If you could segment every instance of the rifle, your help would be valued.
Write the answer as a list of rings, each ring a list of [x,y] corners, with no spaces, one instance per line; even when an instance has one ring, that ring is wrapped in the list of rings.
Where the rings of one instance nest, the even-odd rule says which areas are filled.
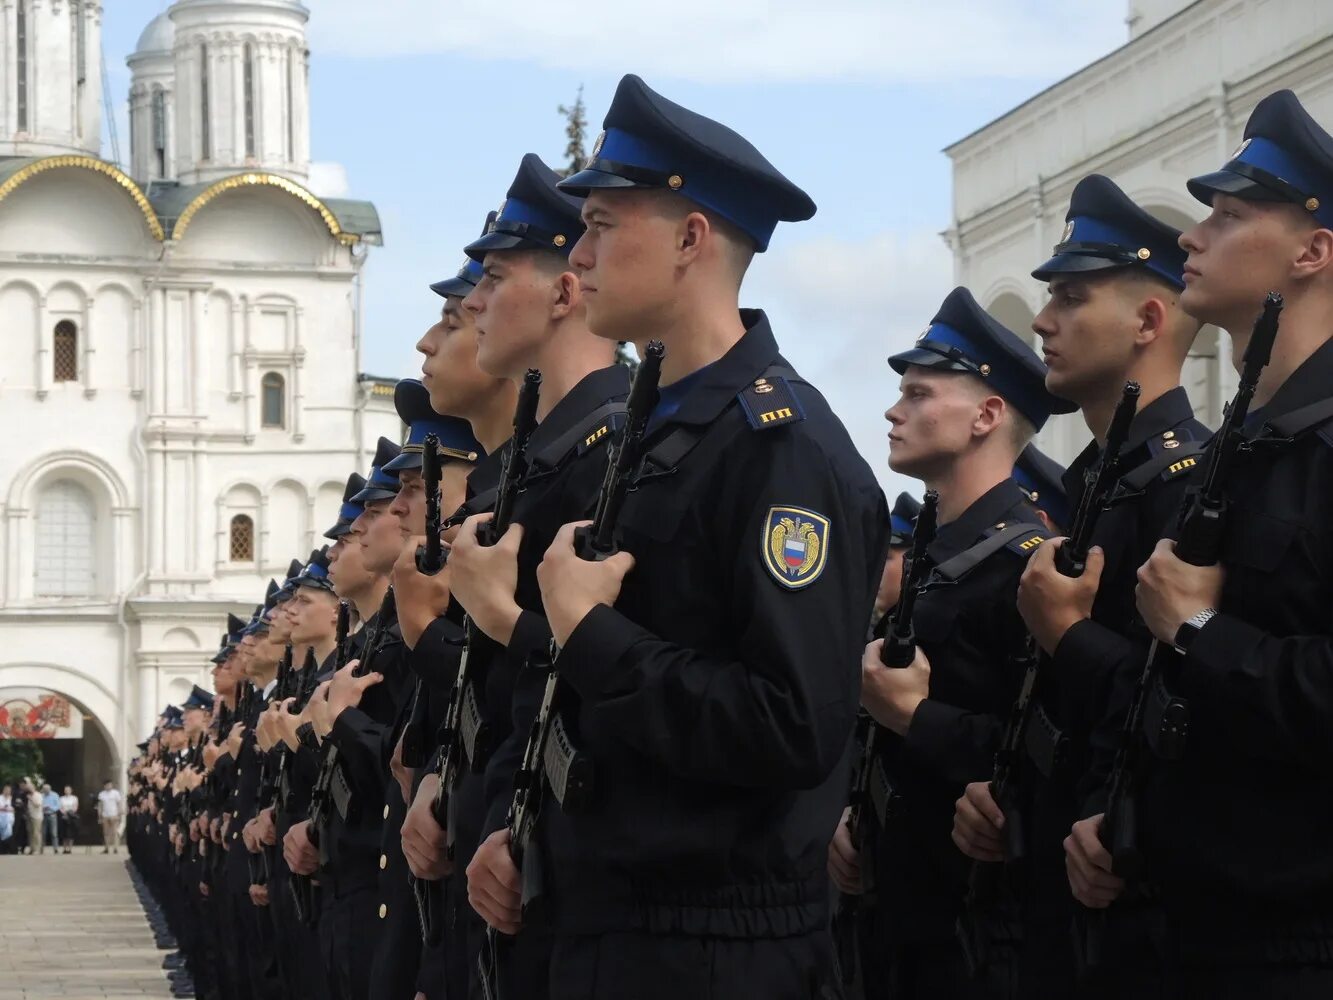
[[[916,601],[932,566],[927,551],[937,532],[939,494],[931,490],[926,492],[915,523],[911,548],[903,559],[899,600],[893,611],[880,656],[884,665],[895,669],[906,668],[915,658],[916,646],[912,621]],[[877,754],[877,735],[880,728],[867,713],[857,722],[862,738],[861,752],[853,773],[847,824],[852,842],[861,857],[865,893],[874,892],[874,875],[870,854],[865,848],[877,838],[871,836],[867,805],[872,807],[878,827],[886,823],[893,795],[890,781]],[[867,901],[865,896],[841,894],[834,922],[834,933],[839,965],[845,983],[854,982],[858,954],[857,927],[859,912]]]
[[[464,643],[458,670],[448,703],[442,729],[444,735],[437,768],[439,783],[431,808],[436,822],[447,831],[447,857],[454,858],[454,825],[449,816],[454,791],[461,774],[465,755],[475,771],[484,766],[483,751],[489,750],[489,733],[477,698],[476,683],[483,673],[476,651],[486,642],[465,613],[463,621]],[[523,488],[529,468],[528,447],[536,426],[542,376],[537,369],[529,369],[519,390],[511,439],[502,466],[492,520],[478,527],[477,543],[489,547],[497,543],[511,525],[515,501]],[[409,876],[424,942],[435,944],[441,926],[435,912],[437,901],[428,881]],[[471,747],[465,746],[471,734]]]
[[[553,769],[546,759],[553,741],[571,746],[563,733],[558,706],[562,689],[558,667],[559,649],[552,640],[548,675],[542,701],[531,727],[521,763],[513,779],[514,790],[506,819],[511,857],[522,874],[522,907],[541,894],[540,852],[528,850],[534,841],[542,803],[554,769],[565,789],[555,791],[560,802],[573,792],[590,792],[591,774],[582,756],[572,752],[564,765]],[[620,551],[617,535],[617,523],[640,466],[648,424],[659,397],[658,389],[665,349],[660,341],[651,341],[636,372],[627,401],[625,423],[610,448],[606,473],[600,490],[593,523],[575,532],[575,550],[581,559],[600,562]],[[484,996],[496,997],[497,939],[495,929],[487,926],[484,946],[477,959]]]
[[[1188,733],[1188,705],[1180,698],[1169,698],[1157,727],[1156,749],[1148,740],[1147,714],[1154,690],[1166,675],[1174,675],[1183,657],[1176,649],[1153,639],[1123,727],[1109,782],[1108,800],[1098,837],[1112,856],[1114,874],[1132,882],[1140,879],[1145,865],[1138,845],[1137,798],[1154,753],[1168,760],[1179,759]],[[1208,444],[1200,486],[1188,493],[1181,509],[1175,551],[1177,557],[1194,566],[1215,565],[1219,559],[1230,505],[1227,491],[1237,458],[1246,447],[1244,425],[1263,369],[1268,365],[1278,329],[1284,299],[1277,292],[1268,293],[1245,352],[1235,396],[1225,410],[1221,427]]]
[[[426,523],[426,540],[423,546],[418,547],[415,557],[417,570],[424,576],[437,575],[444,563],[441,541],[442,523],[440,490],[442,470],[438,449],[439,442],[438,435],[430,434],[425,439],[422,457],[422,475],[425,491]]]
[[[1109,505],[1119,479],[1120,462],[1142,391],[1137,382],[1127,381],[1113,415],[1099,460],[1085,472],[1083,488],[1068,537],[1055,553],[1055,569],[1069,578],[1082,577],[1099,517]],[[1017,775],[1023,758],[1030,724],[1038,703],[1035,695],[1048,657],[1042,655],[1030,635],[1018,660],[1023,669],[1023,679],[994,759],[994,770],[989,786],[990,794],[1005,816],[1006,855],[1010,862],[1022,861],[1026,854],[1026,839],[1021,806],[1017,799]],[[976,977],[985,970],[992,930],[985,918],[999,894],[1000,866],[974,861],[971,867],[968,890],[956,927],[968,966]]]

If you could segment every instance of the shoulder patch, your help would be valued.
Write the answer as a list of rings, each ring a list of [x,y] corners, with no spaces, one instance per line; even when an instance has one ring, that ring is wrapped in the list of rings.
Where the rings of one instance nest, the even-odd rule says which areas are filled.
[[[752,429],[756,430],[769,429],[805,420],[805,413],[791,386],[785,378],[775,376],[759,378],[740,392],[737,397]]]
[[[803,508],[791,506],[772,506],[763,521],[760,542],[762,559],[769,572],[780,585],[791,590],[802,589],[815,581],[821,575],[826,563],[830,529],[829,520],[816,512]]]
[[[610,442],[614,433],[624,421],[624,412],[618,412],[588,428],[585,434],[580,440],[577,447],[577,454],[581,456],[601,445]]]

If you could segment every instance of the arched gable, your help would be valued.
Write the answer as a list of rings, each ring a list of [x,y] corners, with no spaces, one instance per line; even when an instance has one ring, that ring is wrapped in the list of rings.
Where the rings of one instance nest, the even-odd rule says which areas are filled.
[[[128,491],[117,472],[108,462],[87,452],[67,450],[44,455],[29,464],[14,477],[6,501],[9,508],[29,509],[32,505],[35,488],[53,472],[70,471],[97,485],[114,510],[127,508],[130,504]]]
[[[299,184],[279,175],[262,172],[248,172],[223,179],[204,190],[181,213],[172,231],[172,239],[177,242],[183,238],[195,216],[205,207],[222,194],[243,188],[261,186],[273,188],[289,195],[306,206],[318,215],[329,232],[339,243],[349,246],[359,242],[360,236],[343,231],[334,213],[315,195]]]
[[[66,155],[39,159],[19,169],[0,184],[0,202],[25,182],[47,171],[57,169],[83,169],[106,177],[121,188],[141,212],[150,233],[156,241],[163,242],[166,237],[163,228],[146,196],[132,179],[112,164],[88,156]]]

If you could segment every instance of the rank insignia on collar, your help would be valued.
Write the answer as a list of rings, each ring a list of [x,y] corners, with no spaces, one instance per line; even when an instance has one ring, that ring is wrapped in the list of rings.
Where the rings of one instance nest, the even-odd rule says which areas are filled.
[[[761,549],[765,565],[776,581],[788,589],[802,589],[815,581],[821,574],[825,565],[829,540],[830,523],[826,517],[807,509],[789,506],[772,506],[763,523]]]

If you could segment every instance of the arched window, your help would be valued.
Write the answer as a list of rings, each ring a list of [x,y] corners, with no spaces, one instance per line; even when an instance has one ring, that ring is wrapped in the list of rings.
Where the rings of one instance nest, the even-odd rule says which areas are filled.
[[[255,557],[254,552],[255,532],[252,518],[244,514],[238,514],[232,517],[230,524],[229,557],[231,562],[253,562]]]
[[[153,90],[151,107],[152,125],[152,139],[158,174],[161,178],[166,176],[166,122],[165,93],[160,87]]]
[[[245,131],[245,149],[247,157],[254,157],[256,145],[255,140],[255,85],[253,48],[249,42],[244,46],[243,69]]]
[[[201,44],[200,48],[201,70],[200,90],[201,110],[201,158],[207,160],[211,158],[211,138],[209,64],[207,44]]]
[[[89,597],[95,593],[95,538],[96,512],[92,497],[81,485],[69,480],[57,480],[43,489],[37,500],[35,530],[35,596],[40,597]]]
[[[78,380],[78,331],[75,322],[66,319],[59,322],[55,328],[53,338],[53,379],[58,382]]]
[[[281,374],[271,372],[264,375],[262,381],[262,413],[261,422],[263,427],[272,428],[281,428],[285,426],[285,381]]]
[[[29,127],[28,98],[28,27],[27,0],[18,0],[16,11],[16,87],[17,109],[17,129],[21,132],[27,131]]]

